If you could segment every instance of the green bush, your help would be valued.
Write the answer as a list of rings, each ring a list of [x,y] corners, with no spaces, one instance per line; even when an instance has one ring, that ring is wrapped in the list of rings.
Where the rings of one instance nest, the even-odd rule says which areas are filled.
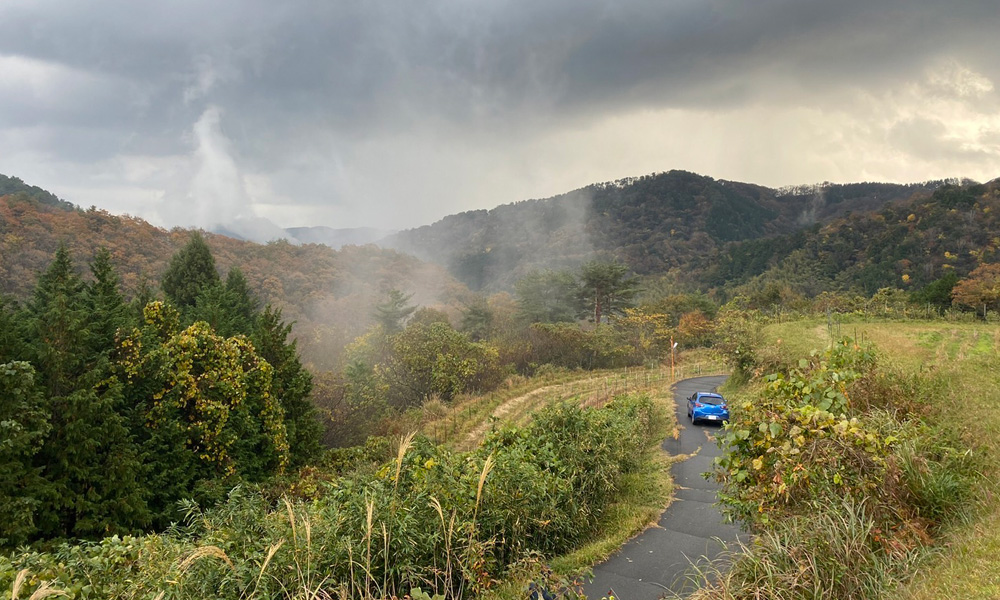
[[[506,428],[493,432],[479,450],[458,454],[421,437],[401,440],[395,458],[372,467],[370,460],[385,451],[378,443],[366,451],[340,457],[342,465],[358,465],[360,470],[342,478],[312,478],[310,500],[294,501],[247,488],[234,488],[225,503],[204,511],[188,503],[186,523],[163,534],[137,538],[110,538],[97,544],[64,544],[49,552],[22,553],[0,558],[0,589],[12,590],[23,569],[22,596],[32,593],[47,581],[73,598],[285,598],[337,596],[359,598],[402,596],[416,589],[450,598],[468,597],[492,586],[509,568],[537,555],[565,551],[593,532],[595,519],[616,499],[624,475],[641,467],[665,418],[648,398],[627,396],[596,410],[564,405],[543,411],[524,429]]]
[[[981,466],[972,451],[962,451],[959,434],[930,420],[933,415],[925,400],[938,386],[920,377],[906,377],[878,367],[876,354],[844,339],[820,357],[802,360],[797,368],[765,376],[756,385],[756,396],[732,404],[732,418],[722,436],[723,456],[717,459],[716,477],[722,484],[721,498],[724,510],[756,533],[754,541],[733,554],[731,571],[708,568],[702,598],[875,598],[912,573],[914,562],[939,528],[968,512]]]

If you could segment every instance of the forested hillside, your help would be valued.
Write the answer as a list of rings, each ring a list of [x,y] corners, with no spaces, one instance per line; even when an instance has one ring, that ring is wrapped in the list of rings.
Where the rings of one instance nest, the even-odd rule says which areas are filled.
[[[909,200],[886,205],[877,211],[851,214],[789,235],[732,244],[723,249],[716,264],[705,274],[705,282],[712,286],[725,286],[753,294],[768,289],[811,298],[824,291],[852,291],[868,296],[887,286],[915,292],[938,281],[957,281],[981,264],[996,261],[1000,240],[997,236],[1000,226],[1000,181],[987,184],[944,185],[928,196],[918,195]],[[950,305],[951,300],[947,293],[939,298],[927,297],[927,301]]]
[[[768,238],[792,232],[857,211],[879,209],[893,202],[930,192],[942,182],[907,185],[869,183],[811,186],[780,191],[750,184],[718,180],[682,171],[670,172],[593,185],[545,200],[533,200],[450,216],[435,224],[403,232],[385,239],[382,243],[448,267],[452,274],[473,289],[510,289],[516,281],[533,270],[575,268],[595,254],[625,262],[637,275],[670,273],[697,288],[710,283],[702,277],[727,243]]]
[[[261,301],[282,309],[287,320],[292,323],[306,361],[321,369],[335,365],[343,347],[371,325],[371,307],[391,288],[408,290],[419,304],[437,307],[455,314],[468,292],[442,268],[393,251],[370,246],[348,246],[337,252],[320,244],[293,245],[282,241],[261,245],[212,234],[204,235],[223,275],[237,265],[247,279],[249,287]],[[100,247],[106,247],[120,276],[126,298],[153,293],[173,254],[187,242],[191,232],[179,229],[165,231],[135,217],[113,215],[98,209],[79,210],[41,190],[32,194],[20,188],[17,193],[0,197],[0,294],[24,301],[34,287],[37,277],[48,265],[60,244],[65,244],[81,273]]]

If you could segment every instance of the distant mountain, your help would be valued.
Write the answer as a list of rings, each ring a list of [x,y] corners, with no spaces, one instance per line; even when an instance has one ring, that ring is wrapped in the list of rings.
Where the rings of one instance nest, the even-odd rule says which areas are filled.
[[[372,228],[347,228],[337,229],[324,226],[314,226],[312,227],[293,227],[285,230],[290,237],[302,243],[312,243],[323,244],[335,249],[339,249],[344,246],[351,245],[363,245],[373,243],[396,232]]]
[[[449,216],[434,224],[397,233],[379,243],[446,266],[453,275],[474,290],[509,290],[515,281],[534,269],[573,268],[594,256],[623,261],[641,276],[673,272],[693,285],[705,286],[704,274],[713,266],[727,245],[744,241],[774,238],[859,211],[873,210],[919,194],[927,195],[944,182],[905,185],[870,183],[841,185],[825,184],[777,190],[751,184],[720,180],[680,170],[597,184],[547,199],[527,201]]]
[[[295,323],[293,330],[305,361],[322,370],[335,366],[345,346],[372,324],[372,307],[382,300],[389,287],[413,294],[412,303],[440,309],[458,319],[460,308],[472,294],[440,267],[401,253],[372,246],[350,247],[337,251],[320,244],[295,245],[284,240],[258,244],[223,235],[205,234],[205,238],[211,248],[222,276],[234,267],[240,267],[258,298],[283,309],[285,320]],[[24,189],[23,182],[11,193],[0,194],[0,298],[24,302],[30,297],[39,273],[47,267],[61,243],[69,248],[80,272],[87,279],[90,275],[87,265],[101,245],[110,250],[126,296],[134,297],[145,284],[156,288],[173,254],[187,242],[190,232],[177,228],[167,231],[134,217],[112,215],[102,210],[76,208],[37,188]]]
[[[216,226],[212,232],[239,240],[248,241],[263,244],[279,240],[283,240],[297,246],[299,242],[286,231],[264,217],[238,217],[223,225]]]

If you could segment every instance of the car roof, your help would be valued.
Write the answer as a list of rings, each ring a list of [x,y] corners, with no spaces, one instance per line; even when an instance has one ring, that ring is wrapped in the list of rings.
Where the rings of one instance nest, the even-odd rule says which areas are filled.
[[[710,392],[696,392],[697,397],[698,396],[703,396],[710,397],[723,398],[721,394]]]

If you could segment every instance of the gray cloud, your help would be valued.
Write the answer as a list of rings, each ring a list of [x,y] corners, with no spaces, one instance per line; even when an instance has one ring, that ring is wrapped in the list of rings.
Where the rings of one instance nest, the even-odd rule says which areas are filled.
[[[996,83],[1000,81],[999,13],[994,2],[762,0],[752,3],[717,0],[549,0],[360,2],[239,0],[150,2],[131,1],[5,0],[0,11],[0,140],[16,144],[0,157],[0,171],[30,178],[80,203],[108,196],[109,208],[129,207],[128,192],[161,199],[155,212],[138,203],[135,211],[166,224],[195,224],[188,202],[220,204],[213,214],[302,220],[280,224],[412,226],[454,211],[558,192],[593,181],[674,168],[697,168],[706,174],[771,184],[844,178],[973,175],[1000,168],[997,147],[986,143],[1000,127]],[[205,138],[197,127],[212,110],[214,134],[228,161],[227,187],[204,185]],[[925,161],[908,169],[878,157],[897,151]],[[786,160],[780,172],[761,163],[755,153],[768,148]],[[84,176],[88,165],[119,190],[115,194]],[[962,152],[935,149],[943,139]],[[934,122],[946,130],[926,130]]]

